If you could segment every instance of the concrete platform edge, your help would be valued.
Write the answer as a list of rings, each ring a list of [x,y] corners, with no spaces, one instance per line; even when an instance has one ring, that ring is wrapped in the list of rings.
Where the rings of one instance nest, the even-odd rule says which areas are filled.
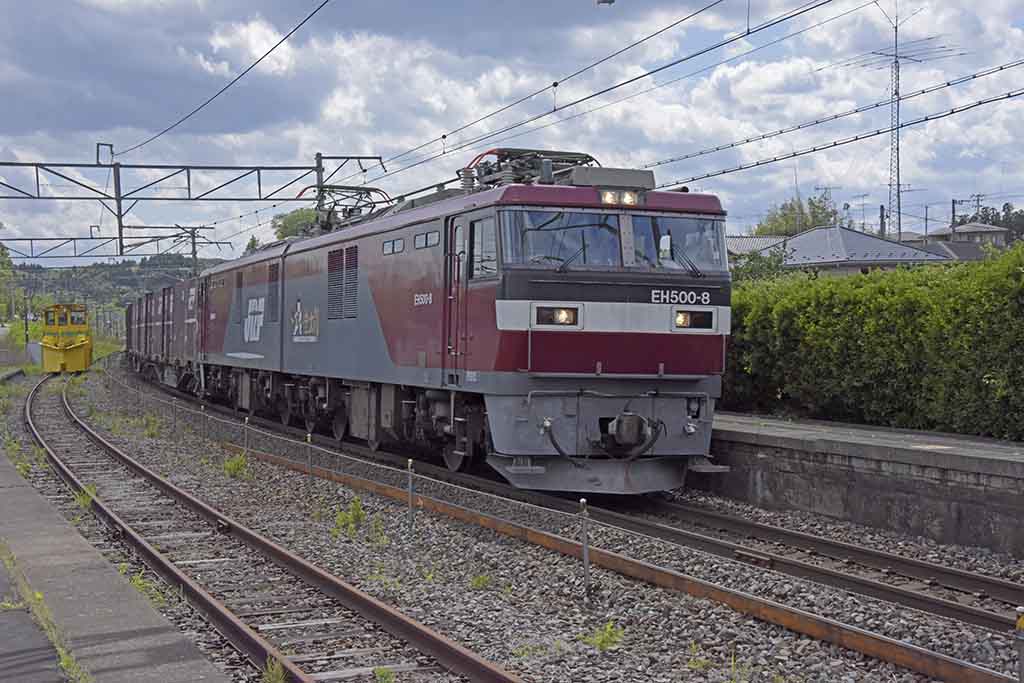
[[[6,568],[12,584],[24,604],[28,606],[33,618],[43,631],[55,649],[60,670],[74,683],[93,683],[93,676],[85,671],[69,651],[66,640],[55,622],[42,594],[33,591],[27,579],[18,564],[17,559],[6,543],[4,538],[0,537],[0,560]]]

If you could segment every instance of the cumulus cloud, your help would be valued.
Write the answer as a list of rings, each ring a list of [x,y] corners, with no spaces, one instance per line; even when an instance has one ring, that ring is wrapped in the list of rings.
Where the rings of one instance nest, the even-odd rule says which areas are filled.
[[[821,67],[843,57],[886,45],[892,35],[885,18],[874,6],[727,64],[716,64],[858,5],[854,0],[834,3],[781,28],[755,35],[614,92],[548,116],[551,109],[746,30],[746,3],[728,2],[610,61],[484,122],[458,132],[460,126],[535,91],[698,7],[697,3],[616,4],[586,12],[557,5],[542,13],[484,5],[465,10],[394,0],[383,5],[346,7],[344,12],[323,12],[234,88],[192,120],[131,157],[131,161],[308,164],[316,152],[397,155],[449,132],[443,157],[379,181],[395,194],[446,178],[480,150],[498,144],[576,149],[592,153],[607,164],[636,165],[720,145],[886,98],[889,72]],[[111,13],[90,25],[89,15],[51,16],[48,23],[67,38],[51,44],[50,52],[33,52],[33,18],[15,13],[9,28],[0,27],[0,92],[12,105],[0,145],[29,159],[89,158],[95,140],[112,140],[122,148],[151,134],[208,96],[275,43],[297,21],[293,10],[262,0],[244,5],[176,0],[80,0],[89,8]],[[904,132],[904,181],[929,190],[913,200],[948,204],[949,197],[1003,186],[1024,163],[1014,157],[995,165],[1024,133],[1024,104],[1011,101]],[[741,227],[794,193],[794,173],[805,196],[817,185],[842,186],[832,193],[840,203],[866,204],[869,221],[887,196],[888,135],[867,142],[697,183],[702,189],[720,193]],[[966,0],[929,5],[906,25],[907,41],[942,33],[942,42],[971,46],[984,34],[987,49],[947,62],[906,66],[903,87],[908,91],[1011,59],[1023,40],[1024,11],[1012,0],[987,1],[983,12]],[[657,168],[659,180],[680,179],[780,155],[889,124],[887,107],[852,118]],[[1010,73],[908,101],[903,112],[908,119],[1011,89],[1020,75]],[[69,225],[96,222],[82,205],[27,209],[0,202],[0,219],[9,224]],[[138,220],[156,223],[206,221],[256,207],[140,205]],[[106,58],[92,46],[106,29],[123,35],[129,25],[138,27],[115,59],[75,71],[78,62]],[[753,5],[753,26],[796,6],[790,0],[771,0]],[[436,141],[388,166],[390,171],[442,152]],[[111,19],[142,8],[161,14],[159,23]],[[535,116],[544,118],[472,145],[474,138]],[[258,216],[223,226],[222,236],[263,220]],[[349,182],[374,181],[380,170],[355,175]]]

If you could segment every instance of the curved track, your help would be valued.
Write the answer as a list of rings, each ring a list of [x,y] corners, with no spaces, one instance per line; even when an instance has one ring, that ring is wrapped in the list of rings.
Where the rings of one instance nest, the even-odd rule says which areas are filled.
[[[943,680],[986,683],[1007,682],[1013,679],[984,668],[777,603],[704,582],[612,552],[590,548],[591,562],[634,578],[728,604],[739,611]],[[669,526],[638,515],[591,507],[590,517],[605,524],[756,565],[897,603],[997,630],[1013,629],[1012,616],[975,608],[914,591],[789,558],[748,549],[731,542]],[[418,507],[492,529],[570,555],[583,556],[580,544],[548,533],[418,494],[415,499]],[[453,472],[418,461],[417,472],[468,488],[564,512],[576,512],[577,504],[564,498],[515,489],[502,482]],[[249,454],[267,461],[403,501],[409,500],[409,491],[386,483],[374,482],[310,465],[303,457],[285,457],[259,452],[250,447]],[[367,460],[403,467],[407,458],[346,443],[345,456],[356,454]],[[936,576],[966,575],[960,579],[976,586],[999,580],[919,562],[919,572],[934,567]],[[270,430],[297,435],[300,430],[286,429],[271,421],[252,418],[253,423]],[[857,549],[862,558],[886,559],[889,555],[858,546],[849,546]],[[237,416],[232,410],[207,404],[207,410]],[[313,437],[322,444],[333,444],[333,440]],[[819,538],[822,544],[836,543]],[[296,440],[301,452],[305,445]]]
[[[873,549],[758,523],[648,496],[618,501],[621,509],[611,509],[605,496],[606,505],[589,505],[589,515],[596,521],[664,541],[852,592],[997,631],[1013,631],[1016,607],[1024,604],[1024,587],[1011,582]],[[415,466],[417,473],[449,483],[568,513],[576,513],[580,507],[576,501],[555,495],[519,489],[494,478],[454,472],[418,459]],[[373,450],[356,443],[345,443],[344,453],[405,470],[408,456]],[[298,440],[305,439],[305,432],[268,419],[250,417],[250,423],[265,430],[287,434]],[[336,449],[337,442],[329,437],[313,434],[312,441],[323,448]],[[238,419],[238,412],[215,404],[206,404],[206,409]],[[190,396],[159,386],[164,392],[192,401]],[[639,508],[633,512],[623,512],[621,508]]]
[[[118,531],[146,562],[210,621],[217,630],[261,669],[272,659],[280,663],[290,680],[303,682],[370,679],[381,669],[410,674],[416,680],[452,680],[450,671],[472,680],[512,683],[518,679],[452,641],[302,559],[181,490],[104,440],[74,413],[67,400],[66,386],[59,392],[47,376],[28,395],[25,405],[25,421],[57,472],[95,514]]]

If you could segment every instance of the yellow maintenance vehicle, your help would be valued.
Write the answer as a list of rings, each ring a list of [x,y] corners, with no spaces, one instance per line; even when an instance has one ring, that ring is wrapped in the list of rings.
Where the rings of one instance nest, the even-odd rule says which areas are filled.
[[[93,348],[91,332],[88,322],[87,307],[82,304],[57,304],[45,308],[43,335],[41,341],[43,371],[48,373],[75,372],[85,371],[91,364]]]

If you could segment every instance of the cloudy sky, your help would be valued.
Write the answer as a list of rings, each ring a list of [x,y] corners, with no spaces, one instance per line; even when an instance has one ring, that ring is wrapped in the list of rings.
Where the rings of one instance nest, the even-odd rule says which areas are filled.
[[[572,79],[564,77],[711,2],[618,0],[608,7],[589,0],[452,3],[399,0],[333,1],[263,63],[204,110],[153,143],[119,157],[121,163],[310,164],[315,153],[395,156],[560,79],[557,93],[547,92],[448,138],[446,150],[693,54],[748,29],[761,24],[802,6],[805,0],[729,0]],[[188,112],[252,62],[318,4],[312,0],[53,0],[30,3],[0,0],[0,161],[91,162],[98,140],[125,151]],[[693,152],[886,99],[890,71],[834,65],[845,59],[891,46],[892,32],[883,10],[895,17],[895,0],[862,7],[864,0],[835,0],[818,9],[514,130],[518,137],[471,145],[378,181],[394,194],[450,177],[478,152],[496,144],[587,151],[607,166],[635,166]],[[905,230],[920,230],[926,204],[937,223],[949,220],[951,198],[985,193],[993,204],[1024,200],[1024,157],[1018,150],[1024,131],[1024,97],[907,130],[903,138]],[[852,218],[877,222],[878,206],[887,200],[888,135],[810,156],[690,184],[721,196],[730,213],[730,232],[744,232],[771,207],[799,192],[805,196],[829,185],[838,204],[850,203]],[[908,46],[951,46],[952,58],[903,65],[903,91],[910,92],[1024,57],[1024,8],[1014,0],[900,2],[902,34]],[[825,125],[656,168],[659,182],[684,179],[889,126],[889,109],[884,107]],[[88,234],[90,224],[112,225],[96,202],[0,200],[4,235]],[[216,235],[243,244],[251,228],[279,210],[265,204],[259,214],[227,220],[262,207],[251,203],[140,203],[129,218],[134,224],[198,224],[220,219]],[[904,121],[1024,87],[1024,66],[904,102]],[[442,150],[436,143],[387,165],[391,171]],[[0,181],[24,184],[18,172],[0,168]],[[104,185],[107,172],[80,171],[80,177]],[[43,193],[65,192],[52,177]],[[347,180],[373,182],[379,170]],[[254,233],[265,241],[271,234],[266,226]]]

